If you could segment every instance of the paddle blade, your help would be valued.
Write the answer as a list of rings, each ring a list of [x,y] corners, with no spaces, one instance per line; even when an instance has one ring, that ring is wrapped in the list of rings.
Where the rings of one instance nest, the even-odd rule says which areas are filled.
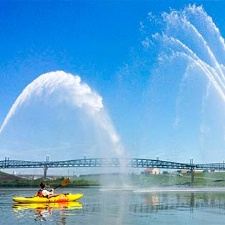
[[[70,182],[70,180],[71,179],[67,178],[65,179],[61,182],[61,186],[67,186]]]

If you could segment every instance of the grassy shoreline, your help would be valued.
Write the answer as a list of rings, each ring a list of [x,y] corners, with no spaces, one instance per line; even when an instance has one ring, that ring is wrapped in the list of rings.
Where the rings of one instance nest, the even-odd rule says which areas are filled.
[[[148,187],[166,187],[170,186],[183,187],[187,186],[200,187],[225,187],[225,172],[218,172],[210,173],[198,173],[194,174],[194,184],[191,183],[191,174],[184,174],[180,176],[171,173],[154,175],[148,174],[135,174],[123,175],[119,174],[115,175],[110,174],[98,175],[93,175],[83,176],[71,178],[71,182],[67,187],[71,188],[84,187],[112,186],[118,186],[125,185],[129,186]],[[43,179],[29,180],[25,179],[12,175],[0,172],[0,187],[23,188],[37,188],[42,180]],[[48,186],[50,187],[54,187],[60,184],[64,180],[64,176],[60,178],[55,180],[47,180]]]

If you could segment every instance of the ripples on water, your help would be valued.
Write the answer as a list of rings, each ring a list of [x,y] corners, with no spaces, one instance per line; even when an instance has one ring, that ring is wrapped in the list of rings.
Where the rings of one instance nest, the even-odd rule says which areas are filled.
[[[207,225],[224,224],[225,216],[225,189],[176,189],[178,190],[165,189],[161,190],[145,189],[134,190],[130,189],[105,189],[89,188],[80,190],[74,189],[70,190],[66,189],[67,192],[81,192],[85,195],[79,202],[74,205],[60,204],[62,205],[38,205],[38,208],[34,205],[28,206],[23,206],[13,203],[12,199],[13,195],[31,196],[36,190],[21,190],[17,189],[11,190],[0,190],[0,213],[1,217],[0,224],[12,225],[21,224],[46,224],[65,225],[74,224],[123,225],[130,224],[128,225],[171,224],[201,224]]]

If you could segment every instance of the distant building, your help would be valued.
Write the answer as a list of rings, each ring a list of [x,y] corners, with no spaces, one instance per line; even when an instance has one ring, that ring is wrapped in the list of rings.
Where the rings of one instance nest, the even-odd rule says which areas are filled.
[[[194,170],[194,173],[204,173],[204,170]]]
[[[178,171],[180,174],[184,174],[192,172],[191,171],[186,169],[182,169]],[[193,170],[194,173],[202,173],[205,171],[203,170]]]
[[[145,171],[146,174],[160,174],[160,170],[157,168],[146,168]]]
[[[188,173],[189,170],[185,169],[182,169],[178,171],[180,174],[184,174]]]

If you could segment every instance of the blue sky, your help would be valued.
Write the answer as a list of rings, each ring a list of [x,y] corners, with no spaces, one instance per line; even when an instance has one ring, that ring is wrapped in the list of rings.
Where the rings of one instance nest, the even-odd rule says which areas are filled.
[[[222,40],[225,36],[224,1],[99,1],[0,1],[0,25],[1,29],[0,42],[0,122],[2,126],[8,113],[18,97],[17,108],[0,133],[0,158],[10,157],[11,159],[44,160],[46,155],[50,155],[50,160],[75,159],[83,157],[101,157],[117,155],[128,157],[147,158],[187,162],[192,158],[197,162],[220,162],[225,160],[224,92],[223,87],[224,44]],[[20,94],[31,84],[30,94]],[[82,94],[78,92],[90,88],[90,93]],[[68,88],[68,81],[78,89]],[[215,73],[222,79],[211,77]],[[198,33],[189,25],[193,24]],[[214,54],[209,53],[207,45]],[[50,85],[54,86],[50,94]],[[187,2],[192,5],[187,8]],[[93,105],[96,101],[100,105]],[[178,21],[174,20],[177,14]],[[79,76],[80,82],[76,83]],[[81,97],[83,102],[80,107]]]

